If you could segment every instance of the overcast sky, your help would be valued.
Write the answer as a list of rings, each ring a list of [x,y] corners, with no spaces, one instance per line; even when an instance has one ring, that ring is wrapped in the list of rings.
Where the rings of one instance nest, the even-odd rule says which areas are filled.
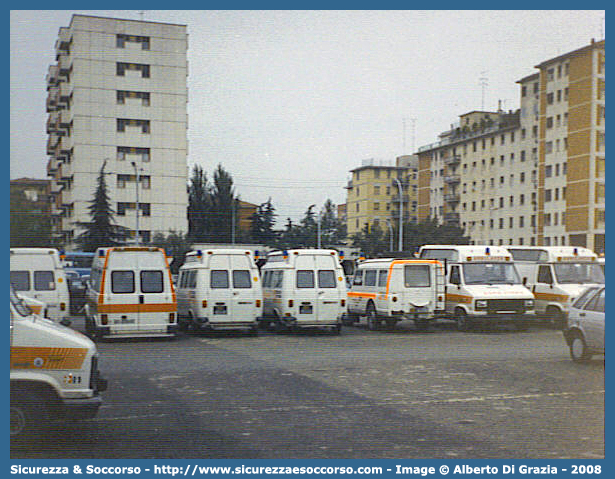
[[[459,115],[475,110],[497,111],[498,99],[507,111],[519,108],[518,80],[537,71],[535,65],[604,37],[605,11],[186,11],[29,11],[10,12],[10,178],[46,177],[46,77],[48,66],[56,61],[54,47],[59,28],[68,26],[73,13],[184,24],[188,27],[189,148],[188,165],[201,164],[210,178],[218,162],[233,176],[240,199],[259,205],[270,197],[279,215],[276,227],[282,228],[287,215],[298,221],[311,203],[321,207],[328,197],[336,204],[345,202],[348,173],[366,159],[388,162],[437,140],[438,135],[459,119]]]

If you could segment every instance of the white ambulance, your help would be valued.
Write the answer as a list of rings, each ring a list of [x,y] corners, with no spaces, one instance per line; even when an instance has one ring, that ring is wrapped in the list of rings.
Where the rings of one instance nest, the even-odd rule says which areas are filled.
[[[58,250],[51,248],[10,248],[10,281],[18,294],[46,303],[48,317],[56,322],[67,321],[70,309],[70,299],[67,281]]]
[[[98,371],[98,355],[94,343],[82,334],[34,314],[11,286],[10,291],[10,438],[14,439],[25,436],[34,431],[41,425],[54,420],[69,420],[94,418],[102,402],[99,392],[106,390],[107,384]]]
[[[372,259],[361,262],[356,269],[349,292],[348,290],[347,313],[344,323],[354,323],[359,321],[362,316],[366,316],[368,328],[374,330],[380,327],[383,320],[389,328],[402,319],[413,319],[418,329],[424,329],[430,322],[445,313],[445,274],[443,262],[436,260],[386,259]]]
[[[98,249],[92,264],[90,283],[87,295],[86,314],[86,330],[92,337],[115,337],[174,336],[178,327],[176,320],[177,309],[176,296],[167,259],[163,249],[152,247],[114,247]]]
[[[467,245],[425,245],[420,248],[418,256],[422,259],[436,259],[446,262],[447,276],[446,303],[446,311],[456,322],[459,330],[466,331],[475,323],[507,323],[512,324],[521,331],[527,328],[528,321],[535,320],[534,309],[534,296],[523,284],[513,261],[512,256],[505,248],[497,246]]]
[[[597,255],[587,248],[568,246],[507,246],[513,257],[520,274],[535,296],[535,313],[546,317],[559,326],[563,326],[568,313],[569,307],[588,286],[605,285],[604,272],[598,261]]]
[[[180,268],[177,289],[178,319],[181,329],[206,330],[224,330],[243,329],[257,335],[258,327],[258,319],[262,314],[262,291],[259,273],[252,252],[247,250],[221,248],[192,251],[187,254],[184,265]]]
[[[336,250],[320,249],[297,249],[293,250],[272,252],[267,255],[267,262],[262,268],[264,308],[262,322],[266,328],[271,322],[279,329],[317,327],[327,328],[337,333],[341,331],[341,320],[345,311],[347,294],[344,274]]]

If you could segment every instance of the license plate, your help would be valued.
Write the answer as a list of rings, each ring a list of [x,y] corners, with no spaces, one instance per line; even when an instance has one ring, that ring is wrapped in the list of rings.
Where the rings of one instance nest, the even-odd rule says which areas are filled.
[[[214,315],[226,315],[227,313],[227,306],[225,305],[214,305],[213,312]]]

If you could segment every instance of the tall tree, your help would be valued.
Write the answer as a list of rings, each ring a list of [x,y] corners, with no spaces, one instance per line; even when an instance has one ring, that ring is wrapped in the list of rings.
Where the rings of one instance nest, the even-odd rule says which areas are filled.
[[[389,246],[389,242],[387,236],[379,226],[378,224],[373,224],[371,227],[366,223],[360,232],[353,235],[350,238],[354,247],[359,248],[363,255],[369,258],[373,258],[378,256],[381,253],[388,250]]]
[[[321,222],[320,230],[321,236],[321,243],[323,247],[331,247],[340,245],[346,237],[346,227],[338,218],[335,204],[329,199],[327,199],[324,205],[320,220]]]
[[[108,196],[104,170],[106,165],[106,160],[101,167],[97,181],[97,188],[88,208],[91,218],[91,222],[75,222],[76,225],[85,229],[75,240],[82,250],[88,252],[95,251],[97,247],[116,246],[121,245],[125,243],[130,231],[128,228],[115,224],[113,217],[114,212],[111,206],[109,195]]]
[[[207,180],[207,176],[200,165],[194,165],[188,189],[188,236],[192,242],[204,242],[208,240],[209,218],[211,207],[210,188]]]
[[[256,211],[251,217],[250,240],[255,243],[268,245],[273,244],[275,237],[275,233],[273,229],[275,222],[275,209],[271,202],[271,198],[269,198],[267,202],[263,203],[258,206]]]
[[[28,199],[24,191],[11,187],[10,192],[10,247],[47,247],[53,244],[51,234],[51,222],[49,216],[41,211],[34,202]]]
[[[214,173],[213,180],[213,184],[210,195],[211,206],[209,224],[209,237],[211,242],[222,243],[230,243],[233,236],[233,225],[236,233],[238,229],[238,210],[239,198],[235,196],[232,176],[219,164]]]

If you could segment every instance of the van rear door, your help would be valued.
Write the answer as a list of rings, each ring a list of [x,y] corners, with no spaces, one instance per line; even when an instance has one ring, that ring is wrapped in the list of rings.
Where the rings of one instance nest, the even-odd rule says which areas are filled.
[[[105,282],[102,292],[103,297],[98,306],[99,313],[106,315],[114,333],[120,334],[133,332],[138,329],[139,320],[138,289],[138,262],[135,254],[127,254],[121,251],[110,251],[106,268]]]
[[[256,271],[252,271],[252,267],[251,258],[246,254],[239,255],[234,254],[229,256],[231,279],[230,283],[232,295],[231,296],[231,309],[230,320],[239,322],[254,321],[257,315],[256,311],[255,282]]]
[[[401,268],[402,272],[402,280],[403,288],[402,293],[404,308],[408,308],[408,311],[412,312],[427,313],[432,311],[437,308],[437,288],[436,263],[427,260],[424,264],[403,264]]]
[[[160,251],[143,251],[136,254],[138,278],[138,330],[166,332],[171,314],[175,315],[177,310],[175,294],[170,273],[164,252]]]

